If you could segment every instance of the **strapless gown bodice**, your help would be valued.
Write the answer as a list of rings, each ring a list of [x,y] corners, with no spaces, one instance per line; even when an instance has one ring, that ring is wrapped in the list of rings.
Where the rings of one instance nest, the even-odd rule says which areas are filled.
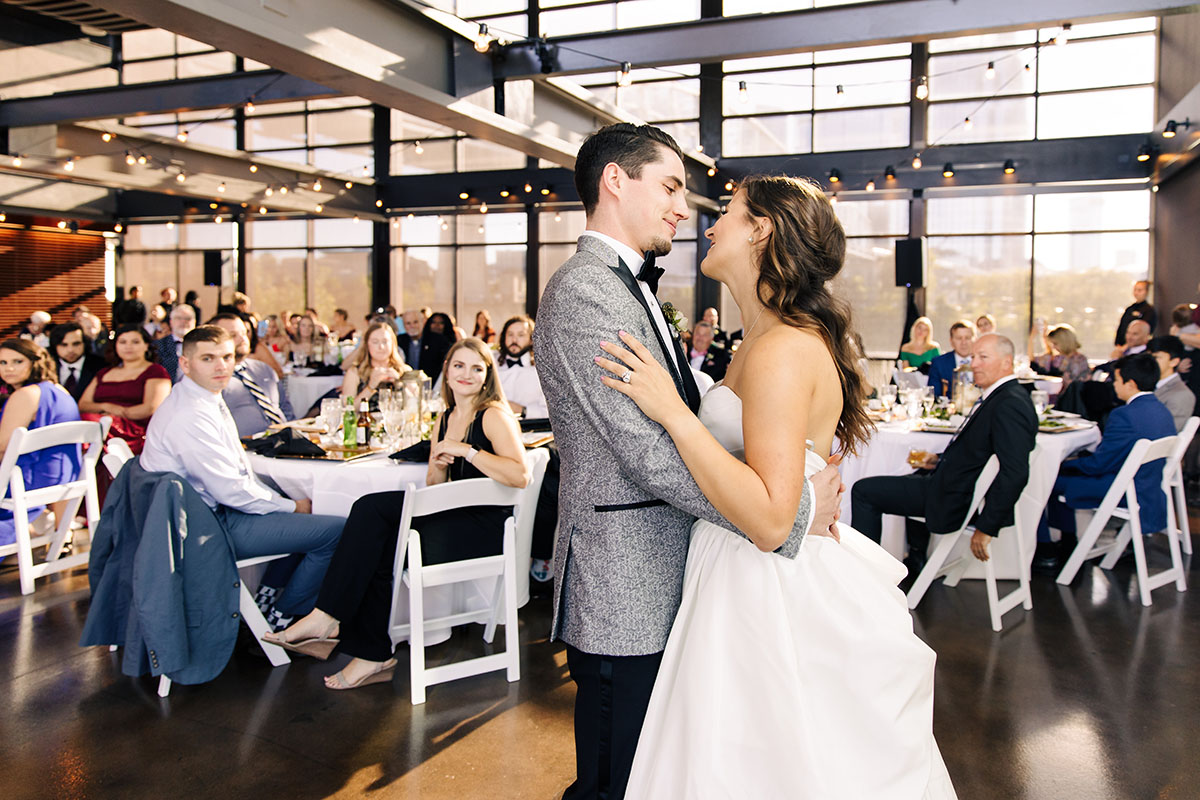
[[[629,800],[742,797],[763,800],[951,800],[956,797],[932,732],[934,653],[914,633],[904,596],[896,586],[906,570],[884,550],[849,527],[840,526],[841,542],[826,536],[806,535],[795,560],[763,552],[742,536],[701,519],[694,525],[685,576],[682,602],[670,635],[642,731],[626,794]],[[726,450],[744,461],[741,399],[731,389],[719,384],[705,394],[698,417]],[[805,468],[808,476],[826,465],[809,450]]]

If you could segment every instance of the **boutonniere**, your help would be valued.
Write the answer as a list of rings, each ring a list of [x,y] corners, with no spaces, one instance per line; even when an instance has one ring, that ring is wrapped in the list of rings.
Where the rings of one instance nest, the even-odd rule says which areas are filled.
[[[687,332],[686,326],[687,320],[680,313],[673,304],[669,302],[665,302],[661,306],[662,311],[667,322],[672,328],[672,336],[677,339]]]

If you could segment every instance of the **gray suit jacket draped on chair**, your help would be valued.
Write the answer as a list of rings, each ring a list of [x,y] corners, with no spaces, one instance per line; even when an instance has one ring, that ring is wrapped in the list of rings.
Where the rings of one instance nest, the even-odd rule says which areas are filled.
[[[561,458],[560,513],[555,553],[555,599],[551,635],[585,652],[621,656],[662,652],[680,603],[691,526],[697,516],[733,528],[703,496],[666,431],[643,415],[632,400],[600,383],[601,370],[594,362],[600,340],[617,341],[618,331],[625,330],[646,345],[664,367],[673,370],[630,273],[622,274],[617,253],[595,237],[582,236],[576,253],[552,276],[540,301],[534,342],[539,374]],[[811,488],[807,483],[793,531],[779,552],[794,558],[811,518]]]
[[[239,581],[232,544],[212,511],[186,481],[173,472],[147,472],[134,460],[127,463],[110,488],[90,552],[89,571],[92,599],[80,646],[119,645],[126,647],[121,669],[125,675],[165,674],[176,683],[197,684],[213,679],[223,670],[231,655],[239,627]]]

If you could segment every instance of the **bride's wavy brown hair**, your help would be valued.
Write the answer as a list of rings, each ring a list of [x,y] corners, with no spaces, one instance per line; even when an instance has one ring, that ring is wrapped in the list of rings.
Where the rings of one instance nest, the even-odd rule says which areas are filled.
[[[860,355],[852,338],[850,305],[830,291],[828,284],[843,268],[846,249],[845,234],[829,200],[817,185],[807,180],[783,176],[751,176],[738,184],[750,216],[770,219],[774,231],[766,238],[756,289],[759,300],[786,324],[817,333],[825,342],[835,362],[841,384],[843,405],[836,432],[842,452],[853,453],[867,440],[872,426],[864,409],[867,382],[859,366]]]

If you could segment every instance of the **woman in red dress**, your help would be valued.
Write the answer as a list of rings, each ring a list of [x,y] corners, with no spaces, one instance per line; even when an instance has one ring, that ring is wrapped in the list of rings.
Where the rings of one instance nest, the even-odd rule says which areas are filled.
[[[97,419],[104,414],[112,417],[113,421],[108,437],[124,439],[135,454],[140,454],[144,445],[146,429],[152,414],[167,397],[171,388],[170,376],[164,367],[153,362],[154,350],[150,347],[151,339],[140,325],[127,325],[119,329],[107,353],[110,366],[100,370],[85,390],[79,402],[80,411],[84,419]]]

